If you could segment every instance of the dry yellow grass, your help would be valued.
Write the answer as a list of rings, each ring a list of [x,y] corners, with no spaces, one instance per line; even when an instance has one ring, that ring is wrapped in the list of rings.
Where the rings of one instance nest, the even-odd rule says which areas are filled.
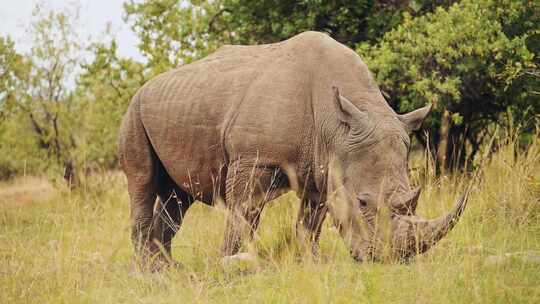
[[[45,201],[51,199],[56,194],[53,186],[46,179],[32,176],[25,176],[16,178],[8,183],[0,184],[0,204],[5,205],[13,204],[22,205],[29,204],[35,202]]]
[[[181,302],[210,303],[284,303],[459,303],[481,302],[486,303],[540,303],[540,149],[538,140],[525,151],[516,151],[513,142],[503,145],[486,163],[473,190],[468,208],[460,224],[435,248],[408,265],[357,264],[349,256],[340,238],[327,221],[321,239],[321,258],[319,262],[299,258],[292,237],[298,203],[294,195],[289,194],[271,203],[266,210],[252,250],[259,256],[255,262],[241,263],[226,267],[220,264],[218,253],[224,226],[223,212],[199,204],[191,209],[183,226],[173,243],[173,256],[184,264],[184,268],[171,270],[158,274],[138,274],[130,271],[132,251],[129,240],[128,201],[124,178],[119,174],[98,176],[84,189],[71,193],[58,188],[46,196],[42,181],[32,181],[36,188],[18,182],[0,186],[0,303],[177,303]],[[434,217],[446,212],[469,181],[470,176],[463,175],[435,178],[422,168],[412,174],[413,181],[424,188],[419,205],[419,213],[428,217]],[[26,194],[32,197],[31,203],[18,203]]]

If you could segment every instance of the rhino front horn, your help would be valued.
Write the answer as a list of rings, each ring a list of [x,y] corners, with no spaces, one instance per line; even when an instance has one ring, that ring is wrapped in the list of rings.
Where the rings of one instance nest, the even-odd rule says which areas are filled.
[[[409,227],[409,231],[403,234],[398,234],[396,239],[399,256],[406,259],[417,254],[425,252],[435,245],[440,240],[456,225],[462,215],[467,203],[469,191],[467,190],[458,200],[451,212],[437,219],[429,220],[418,219],[418,217],[404,217],[401,219],[407,222],[405,226]]]
[[[438,219],[432,220],[427,221],[427,225],[424,226],[424,230],[421,234],[423,237],[422,244],[424,249],[422,252],[426,251],[435,244],[441,239],[456,225],[464,210],[466,206],[468,197],[468,191],[462,195],[451,212],[444,216]]]

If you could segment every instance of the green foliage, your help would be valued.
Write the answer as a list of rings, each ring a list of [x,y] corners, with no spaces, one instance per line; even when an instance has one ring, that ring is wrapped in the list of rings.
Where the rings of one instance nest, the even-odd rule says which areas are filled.
[[[16,52],[13,41],[8,37],[0,37],[0,123],[9,112],[11,106],[16,102],[16,98],[15,94],[16,88],[20,81],[26,77],[28,73],[28,65],[24,60],[23,56]]]
[[[34,21],[29,34],[35,42],[30,53],[24,56],[16,54],[9,39],[0,39],[1,57],[7,72],[2,74],[2,112],[3,122],[0,126],[0,138],[2,142],[0,149],[0,177],[7,177],[14,174],[50,172],[57,176],[63,172],[65,177],[74,180],[80,179],[88,169],[113,168],[117,166],[116,147],[118,127],[131,98],[146,79],[144,66],[130,59],[125,59],[117,57],[117,45],[114,39],[108,43],[94,43],[87,49],[95,56],[89,64],[82,63],[78,55],[82,48],[78,43],[79,39],[72,29],[77,21],[76,12],[46,12],[42,6],[35,9]],[[78,74],[76,84],[71,80]]]
[[[374,1],[367,0],[347,1],[324,1],[316,0],[294,1],[280,1],[260,0],[256,1],[240,0],[224,0],[223,5],[221,22],[226,23],[221,28],[227,28],[234,33],[234,37],[230,37],[232,41],[245,44],[274,42],[286,39],[305,30],[314,30],[326,32],[339,41],[352,45],[366,38],[367,32],[371,30],[368,26],[375,7]]]
[[[36,137],[33,130],[28,127],[31,123],[26,115],[22,113],[12,114],[0,124],[0,179],[5,179],[20,174],[35,174],[47,172],[47,164],[43,160],[47,160],[47,151],[43,149],[38,149],[40,143]]]
[[[401,12],[409,8],[406,2],[360,0],[352,1],[330,1],[310,0],[298,1],[282,0],[278,1],[260,0],[255,1],[239,0],[195,1],[169,0],[137,1],[131,0],[124,5],[126,12],[126,21],[130,22],[133,30],[140,38],[139,48],[148,61],[148,67],[156,74],[202,57],[224,44],[250,44],[267,43],[280,41],[307,30],[325,31],[338,40],[352,47],[362,40],[375,41],[386,31],[397,25],[401,20]]]
[[[27,68],[28,66],[21,55],[16,52],[13,41],[8,37],[0,37],[0,144],[0,178],[5,178],[13,175],[16,171],[16,164],[17,160],[13,159],[13,155],[20,155],[13,153],[10,140],[18,137],[17,133],[13,134],[10,132],[14,129],[10,125],[11,119],[10,114],[17,101],[16,88],[21,80],[25,78],[28,72]]]
[[[531,38],[539,34],[540,15],[532,13],[540,11],[540,3],[532,1],[512,0],[465,0],[446,9],[438,8],[434,12],[414,18],[406,14],[403,23],[394,30],[387,33],[377,45],[362,44],[357,50],[364,56],[382,88],[390,96],[390,102],[394,107],[403,112],[415,109],[427,103],[434,103],[436,115],[432,116],[428,123],[432,134],[437,134],[443,111],[448,110],[451,115],[450,143],[447,153],[451,154],[467,140],[472,146],[472,151],[476,152],[489,123],[501,123],[501,114],[510,109],[514,113],[521,115],[520,122],[524,122],[540,110],[540,96],[534,91],[540,83],[538,77],[539,65],[537,48],[531,47]],[[434,139],[436,146],[443,135],[435,135]]]
[[[219,1],[193,1],[171,0],[137,1],[131,0],[124,4],[127,17],[126,21],[131,22],[133,31],[140,37],[139,49],[148,60],[148,66],[154,75],[202,57],[206,55],[217,47],[221,42],[223,38],[208,31],[212,18],[219,9]]]
[[[5,175],[11,172],[42,172],[44,168],[54,168],[61,170],[73,166],[73,154],[77,144],[77,135],[81,127],[79,119],[73,113],[79,112],[80,104],[74,100],[68,89],[69,81],[78,65],[76,53],[80,48],[79,39],[72,30],[77,19],[77,12],[45,12],[41,6],[36,6],[33,14],[35,18],[27,33],[34,43],[30,51],[26,56],[12,56],[14,64],[11,74],[13,79],[6,89],[6,96],[11,96],[8,106],[3,109],[5,120],[2,126],[2,142],[7,144],[0,146],[0,167],[7,167]]]
[[[242,44],[268,43],[281,41],[301,32],[311,30],[325,32],[337,40],[351,47],[355,47],[360,42],[366,41],[372,43],[381,38],[384,33],[398,25],[402,20],[402,13],[407,11],[417,15],[421,15],[432,10],[438,5],[445,5],[452,2],[446,0],[404,1],[343,0],[335,1],[309,0],[298,1],[282,0],[221,0],[221,8],[215,16],[210,28],[210,32],[228,33],[229,43]]]

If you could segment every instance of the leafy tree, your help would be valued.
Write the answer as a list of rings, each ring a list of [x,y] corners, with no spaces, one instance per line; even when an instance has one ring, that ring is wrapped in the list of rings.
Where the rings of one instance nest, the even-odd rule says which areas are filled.
[[[71,184],[75,184],[75,165],[73,152],[77,145],[76,133],[79,127],[77,114],[79,105],[74,101],[69,86],[69,81],[78,65],[79,39],[73,30],[77,17],[77,12],[45,12],[43,7],[39,5],[33,10],[34,20],[29,29],[28,34],[33,41],[33,45],[29,53],[24,58],[16,56],[15,62],[25,63],[19,68],[12,66],[7,66],[10,75],[22,75],[14,82],[12,81],[7,90],[7,96],[12,96],[13,102],[9,103],[9,121],[4,124],[5,133],[2,149],[9,149],[13,152],[40,168],[53,166],[64,168],[64,176]],[[16,134],[26,134],[25,138]],[[22,68],[24,73],[17,72]]]
[[[376,1],[365,0],[349,1],[322,1],[318,0],[296,1],[284,1],[262,0],[257,1],[239,0],[224,0],[220,12],[227,26],[222,26],[222,30],[228,28],[230,32],[234,32],[234,42],[246,44],[275,42],[286,39],[300,32],[308,30],[314,30],[326,32],[338,40],[352,46],[368,37],[374,29],[371,26],[379,15],[373,16]],[[218,27],[212,24],[212,30],[218,30]],[[389,21],[390,17],[384,20]]]
[[[413,5],[411,1],[380,1],[366,0],[346,1],[342,0],[336,1],[306,0],[302,1],[280,0],[220,0],[210,1],[162,0],[142,1],[130,0],[124,6],[126,13],[126,18],[141,41],[139,48],[148,61],[148,67],[156,74],[204,56],[223,44],[256,44],[280,41],[307,30],[325,31],[338,40],[352,47],[361,41],[375,41],[385,32],[401,22],[403,11],[409,10],[420,14],[431,8],[423,2],[430,3],[434,1],[419,2]]]
[[[13,41],[8,37],[0,37],[0,122],[7,114],[10,106],[12,106],[16,98],[15,94],[16,88],[20,81],[26,77],[28,73],[28,66],[25,61],[23,56],[16,52]]]
[[[390,103],[400,111],[409,111],[427,103],[433,103],[435,115],[427,122],[430,128],[437,131],[431,142],[438,148],[438,161],[442,169],[471,159],[478,150],[490,123],[502,123],[502,113],[519,113],[521,119],[525,119],[540,110],[539,95],[534,90],[539,84],[538,72],[539,68],[537,40],[540,21],[540,2],[517,0],[465,0],[446,9],[438,7],[433,13],[414,18],[407,14],[402,24],[386,34],[377,45],[371,46],[364,44],[358,50],[364,56],[382,88],[388,95]]]
[[[123,5],[126,12],[126,21],[131,23],[133,31],[140,37],[139,49],[148,60],[148,67],[154,75],[165,71],[206,55],[222,43],[223,36],[214,34],[208,30],[210,22],[219,9],[220,1],[200,1],[166,0],[140,1],[130,0]]]
[[[117,166],[116,147],[118,128],[132,96],[148,78],[146,66],[131,59],[121,58],[117,55],[117,45],[115,40],[92,43],[87,49],[93,56],[88,64],[79,57],[83,49],[73,28],[77,20],[76,12],[69,11],[57,12],[44,12],[44,7],[38,6],[34,13],[34,21],[28,33],[34,43],[29,54],[20,55],[15,52],[13,41],[0,38],[0,59],[2,64],[0,102],[2,123],[0,127],[0,177],[5,178],[24,171],[35,173],[50,171],[56,177],[59,170],[63,170],[65,179],[73,186],[81,183],[89,170],[113,168]]]
[[[385,0],[381,1],[367,0],[341,0],[333,1],[311,0],[298,1],[284,0],[222,0],[219,11],[212,19],[210,25],[210,32],[216,32],[229,33],[229,43],[235,43],[248,44],[277,42],[288,38],[303,31],[311,30],[325,32],[337,40],[353,48],[360,42],[375,42],[386,32],[399,24],[402,20],[402,13],[406,11],[414,15],[421,15],[432,10],[438,5],[447,5],[455,1],[447,0]]]
[[[20,84],[28,75],[28,65],[23,56],[15,51],[14,42],[8,37],[0,37],[0,144],[0,178],[6,178],[16,173],[19,165],[24,167],[24,164],[18,163],[14,153],[12,145],[10,145],[10,140],[14,134],[10,133],[13,129],[10,124],[12,117],[13,108],[17,100],[17,88]]]

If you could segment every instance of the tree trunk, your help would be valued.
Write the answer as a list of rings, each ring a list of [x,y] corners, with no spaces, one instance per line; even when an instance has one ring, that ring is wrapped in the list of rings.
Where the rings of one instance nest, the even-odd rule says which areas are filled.
[[[66,182],[70,190],[72,190],[78,187],[79,186],[79,182],[77,177],[77,173],[73,164],[72,161],[67,161],[65,162],[64,175],[64,179]]]
[[[450,124],[450,114],[448,110],[444,109],[441,121],[441,124],[439,132],[439,143],[437,153],[437,161],[440,172],[443,176],[447,167],[447,154],[449,134]]]

